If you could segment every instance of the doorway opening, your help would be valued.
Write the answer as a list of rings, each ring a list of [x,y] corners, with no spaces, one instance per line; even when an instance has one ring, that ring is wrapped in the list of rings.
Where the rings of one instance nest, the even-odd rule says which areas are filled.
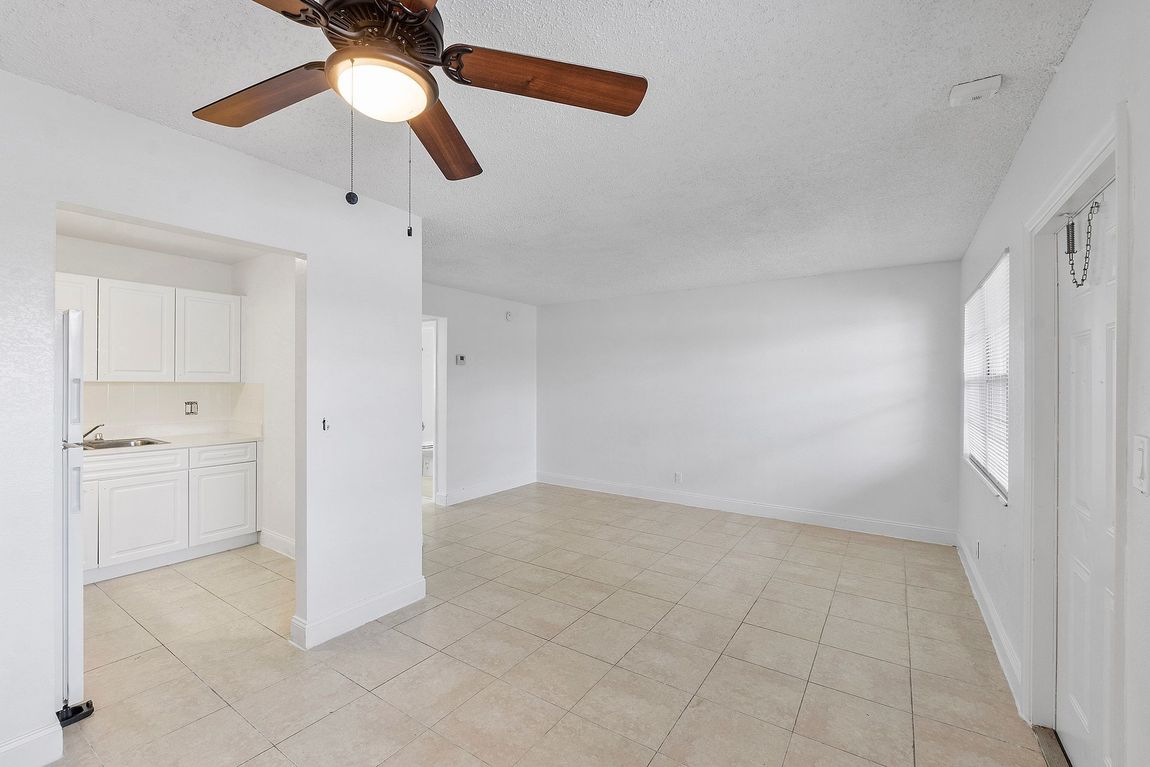
[[[258,624],[288,638],[293,616],[305,614],[303,548],[297,565],[296,535],[305,523],[306,262],[300,253],[62,203],[56,211],[55,308],[71,329],[58,335],[57,407],[64,449],[59,486],[62,561],[61,669],[64,712],[84,700],[84,649],[102,643],[115,626],[84,626],[84,600],[93,594],[134,619],[165,605],[171,594],[163,590],[119,604],[116,597],[84,586],[157,570],[187,588],[217,589],[224,604],[267,597],[257,610],[249,601],[249,614]]]
[[[1030,480],[1028,504],[1033,564],[1030,571],[1028,628],[1031,665],[1024,703],[1033,724],[1053,727],[1071,763],[1082,766],[1120,764],[1122,679],[1121,659],[1122,585],[1126,466],[1124,460],[1126,410],[1127,330],[1120,318],[1128,315],[1129,248],[1124,239],[1127,228],[1128,182],[1124,177],[1124,119],[1121,115],[1031,221],[1031,268],[1025,288],[1032,309],[1026,320],[1024,394],[1026,402],[1024,451]]]
[[[445,494],[443,490],[443,466],[445,409],[442,402],[442,377],[444,372],[441,360],[443,322],[441,318],[424,316],[421,327],[421,495],[423,504],[441,503]]]

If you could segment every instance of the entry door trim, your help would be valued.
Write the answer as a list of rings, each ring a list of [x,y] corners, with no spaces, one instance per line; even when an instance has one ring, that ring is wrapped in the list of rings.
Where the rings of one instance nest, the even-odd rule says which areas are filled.
[[[1126,459],[1128,435],[1129,318],[1129,277],[1131,273],[1129,146],[1129,121],[1125,102],[1118,105],[1114,117],[1025,224],[1030,235],[1020,272],[1023,304],[1023,351],[1018,357],[1022,366],[1023,508],[1031,565],[1025,572],[1024,646],[1026,650],[1018,694],[1021,713],[1032,725],[1055,726],[1057,641],[1058,359],[1058,320],[1057,265],[1050,260],[1046,226],[1104,164],[1114,161],[1118,201],[1118,317],[1115,448],[1116,524],[1120,541],[1125,539],[1128,468]],[[1125,741],[1124,688],[1124,656],[1122,645],[1125,596],[1123,547],[1119,546],[1115,560],[1117,599],[1114,632],[1118,643],[1114,660],[1114,721],[1110,723],[1114,734],[1115,764],[1123,763],[1121,749]]]

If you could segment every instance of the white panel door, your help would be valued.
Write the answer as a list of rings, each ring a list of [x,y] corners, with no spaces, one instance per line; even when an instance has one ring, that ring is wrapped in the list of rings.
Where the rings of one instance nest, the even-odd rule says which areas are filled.
[[[83,311],[83,366],[84,380],[95,381],[97,376],[98,278],[92,276],[58,272],[55,277],[55,307],[58,312],[73,309]]]
[[[1063,232],[1058,238],[1059,302],[1059,420],[1058,593],[1056,728],[1074,767],[1102,767],[1109,763],[1110,678],[1115,600],[1115,402],[1117,306],[1116,195],[1113,186],[1097,199],[1102,203],[1094,219],[1087,284],[1078,288],[1071,282]],[[1088,231],[1085,212],[1077,218],[1078,253],[1074,261],[1080,280]]]
[[[180,471],[100,481],[99,498],[99,566],[103,567],[188,548],[188,471]]]
[[[256,528],[256,463],[251,462],[190,470],[189,542],[191,546],[255,532]]]
[[[99,281],[98,374],[100,381],[174,381],[175,311],[175,288],[102,279]]]
[[[81,521],[83,537],[83,570],[95,569],[99,564],[98,557],[99,527],[99,481],[88,481],[82,483],[81,498]]]
[[[176,289],[176,381],[240,382],[241,300],[240,296]]]

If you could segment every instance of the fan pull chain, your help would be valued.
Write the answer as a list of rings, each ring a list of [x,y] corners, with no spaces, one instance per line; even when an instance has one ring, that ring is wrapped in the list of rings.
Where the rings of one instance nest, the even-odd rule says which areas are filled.
[[[411,211],[412,207],[412,131],[409,124],[408,147],[408,217],[407,237],[413,237],[412,219],[412,215]]]
[[[358,204],[358,196],[354,190],[354,172],[355,122],[355,115],[356,111],[353,106],[350,110],[350,135],[349,190],[345,197],[346,202],[351,205]],[[354,69],[351,81],[351,99],[354,103],[354,88],[355,84]],[[352,64],[354,68],[354,58]]]

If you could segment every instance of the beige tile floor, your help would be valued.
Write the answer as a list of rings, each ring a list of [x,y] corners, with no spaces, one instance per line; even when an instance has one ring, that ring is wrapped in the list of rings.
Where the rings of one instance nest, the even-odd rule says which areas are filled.
[[[293,605],[293,561],[256,546],[86,588],[87,684],[96,715],[66,731],[66,765],[461,767],[465,766],[742,767],[1043,767],[1031,730],[1019,719],[954,548],[534,484],[449,509],[424,508],[426,599],[307,653],[285,641]]]

